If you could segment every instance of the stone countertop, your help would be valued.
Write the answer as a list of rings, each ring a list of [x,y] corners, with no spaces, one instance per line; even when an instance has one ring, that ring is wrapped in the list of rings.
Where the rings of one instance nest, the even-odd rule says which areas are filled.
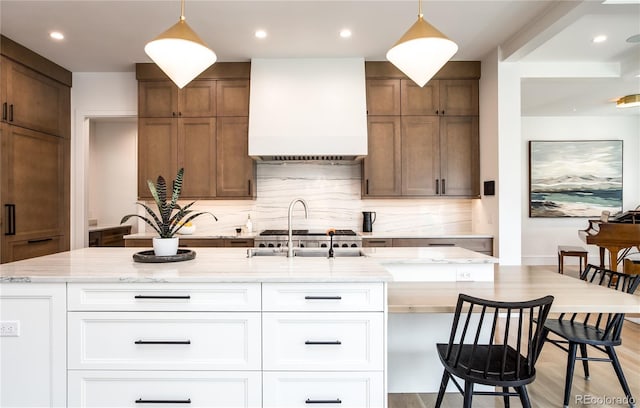
[[[199,233],[197,232],[193,234],[176,234],[177,237],[187,239],[252,239],[259,235],[258,233],[243,233],[239,235],[234,232],[232,233],[218,233],[214,234],[210,233]],[[126,235],[125,234],[124,239],[151,239],[158,236],[158,234],[154,232],[143,232],[139,233]]]
[[[389,313],[454,313],[459,292],[473,296],[501,301],[517,301],[528,300],[553,294],[552,312],[579,312],[583,313],[596,312],[613,312],[640,313],[640,296],[623,293],[588,283],[572,277],[554,272],[537,270],[527,266],[502,266],[496,269],[493,282],[389,282],[388,287],[388,297]]]
[[[195,260],[165,263],[135,263],[131,256],[141,248],[86,248],[0,265],[0,282],[232,282],[257,282],[280,281],[284,282],[377,281],[387,281],[393,279],[384,265],[401,263],[444,264],[484,264],[498,262],[495,258],[461,248],[448,247],[444,248],[363,248],[364,257],[341,257],[330,259],[319,257],[256,256],[247,258],[247,248],[197,248]]]
[[[456,234],[439,234],[424,232],[377,232],[359,232],[358,235],[365,239],[369,239],[397,238],[425,238],[448,239],[478,238],[493,238],[493,235],[487,234],[466,233]]]

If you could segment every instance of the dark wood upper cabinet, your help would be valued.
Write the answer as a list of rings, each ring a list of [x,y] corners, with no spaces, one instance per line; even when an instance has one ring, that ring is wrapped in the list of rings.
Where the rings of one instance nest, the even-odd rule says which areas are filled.
[[[14,62],[2,56],[1,68],[2,108],[2,121],[18,126],[61,137],[70,138],[70,90],[69,86],[59,82],[21,64]]]
[[[369,130],[369,154],[363,161],[363,197],[430,197],[434,196],[479,197],[479,128],[478,124],[479,104],[478,93],[479,63],[450,62],[431,80],[422,89],[387,62],[366,63]]]
[[[366,81],[366,88],[367,112],[369,116],[381,116],[400,115],[401,108],[400,99],[401,90],[400,89],[400,80],[392,79],[372,79]]]
[[[223,81],[217,81],[217,98],[218,102],[217,109],[217,116],[237,116],[248,117],[249,113],[249,94],[250,86],[248,80],[227,80]]]
[[[139,117],[151,118],[156,117],[168,118],[173,117],[208,117],[215,116],[216,108],[216,81],[210,80],[194,80],[182,89],[178,88],[173,82],[166,80],[138,81]]]
[[[217,169],[216,173],[217,179],[216,196],[228,198],[255,198],[255,163],[248,155],[248,117],[219,117],[217,125]]]
[[[178,122],[171,118],[138,118],[138,197],[142,199],[152,199],[148,186],[147,181],[150,180],[155,183],[158,176],[162,175],[167,181],[173,180],[178,171],[177,160]]]
[[[184,198],[206,198],[215,196],[216,192],[216,118],[180,118],[178,122],[178,155],[178,167],[183,167],[185,172],[182,194]]]

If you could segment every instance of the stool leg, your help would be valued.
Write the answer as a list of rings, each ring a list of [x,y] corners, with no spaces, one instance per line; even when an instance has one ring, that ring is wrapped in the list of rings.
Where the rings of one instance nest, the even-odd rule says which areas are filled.
[[[563,257],[561,253],[559,253],[558,256],[558,273],[563,274],[563,270],[562,266],[563,262]]]

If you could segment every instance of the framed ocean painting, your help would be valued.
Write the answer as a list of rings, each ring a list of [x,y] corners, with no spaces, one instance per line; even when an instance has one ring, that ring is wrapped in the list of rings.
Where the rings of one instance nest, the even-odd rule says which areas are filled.
[[[623,166],[623,142],[619,140],[596,140],[592,141],[529,141],[529,217],[599,217],[604,210],[613,214],[622,211]]]

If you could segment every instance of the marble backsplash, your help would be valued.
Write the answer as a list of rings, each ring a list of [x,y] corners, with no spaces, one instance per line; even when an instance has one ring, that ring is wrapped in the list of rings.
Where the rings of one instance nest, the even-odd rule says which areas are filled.
[[[309,229],[324,230],[330,227],[362,231],[363,211],[376,211],[377,219],[373,226],[373,232],[408,232],[436,234],[472,233],[472,199],[361,199],[361,165],[357,163],[307,163],[284,162],[280,163],[257,163],[257,200],[244,200],[198,201],[194,206],[195,210],[213,212],[218,218],[217,223],[210,217],[203,216],[195,220],[197,233],[215,235],[232,234],[238,226],[243,228],[250,213],[254,232],[266,229],[282,229],[287,227],[287,215],[290,202],[296,198],[303,198],[308,204],[308,219],[304,219],[304,211],[301,204],[296,204],[293,216],[293,228],[298,229]]]

